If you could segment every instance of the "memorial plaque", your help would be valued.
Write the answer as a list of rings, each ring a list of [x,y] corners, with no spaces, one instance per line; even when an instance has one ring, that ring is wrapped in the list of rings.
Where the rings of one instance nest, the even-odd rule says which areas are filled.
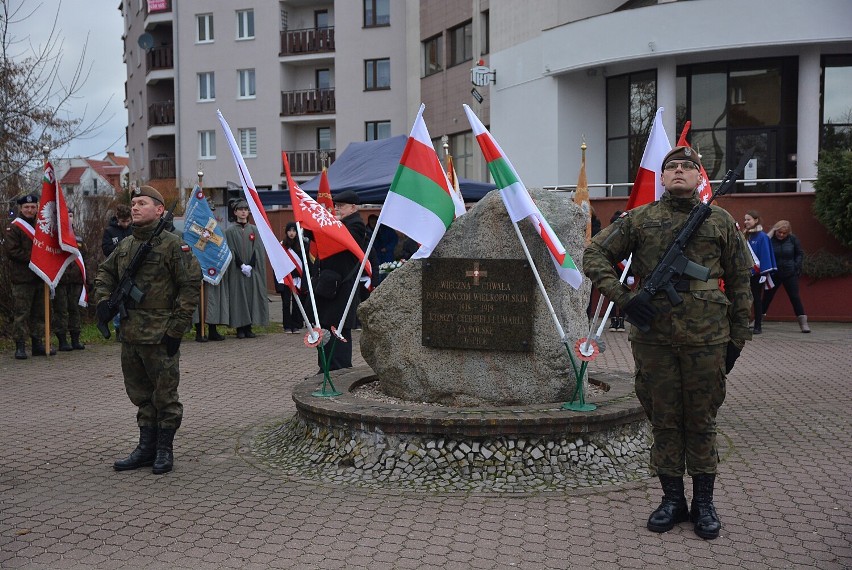
[[[422,344],[426,347],[510,351],[532,351],[534,278],[527,260],[435,258],[423,260],[422,291]]]

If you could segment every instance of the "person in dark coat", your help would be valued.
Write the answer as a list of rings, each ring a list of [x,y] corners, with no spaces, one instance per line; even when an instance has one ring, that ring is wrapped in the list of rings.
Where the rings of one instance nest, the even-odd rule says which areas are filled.
[[[297,305],[294,294],[290,287],[282,283],[276,283],[276,291],[280,294],[282,302],[282,321],[284,330],[292,334],[298,333],[305,325],[302,314]],[[292,254],[303,264],[303,250],[306,251],[309,246],[308,238],[304,236],[304,242],[299,242],[296,222],[288,222],[285,228],[285,236],[281,243],[285,250],[292,250]],[[309,307],[307,300],[305,281],[300,274],[299,269],[294,269],[291,275],[297,290],[297,295],[303,307]]]
[[[779,220],[769,233],[777,267],[774,280],[776,286],[765,293],[763,301],[763,312],[766,314],[775,295],[782,285],[787,293],[798,321],[802,333],[811,333],[799,292],[799,276],[802,271],[804,253],[799,240],[792,232],[790,221],[784,220]]]
[[[324,283],[323,272],[337,276],[339,283],[332,296],[324,297],[318,294],[316,300],[321,327],[328,330],[339,325],[353,286],[360,263],[357,257],[349,251],[343,251],[318,261],[319,283]],[[354,191],[344,191],[333,197],[336,216],[345,226],[362,250],[366,248],[367,228],[359,213],[360,198]],[[356,293],[340,332],[346,342],[336,342],[328,370],[333,370],[352,367],[352,339],[351,330],[355,325],[357,306],[361,297]],[[323,367],[320,354],[318,358],[321,371]],[[328,343],[326,350],[332,345]]]
[[[109,257],[117,246],[119,242],[131,235],[132,235],[132,219],[130,206],[123,204],[116,205],[116,213],[110,220],[107,227],[104,231],[102,238],[102,249],[105,259]],[[120,316],[116,315],[113,320],[113,324],[116,340],[120,340]]]

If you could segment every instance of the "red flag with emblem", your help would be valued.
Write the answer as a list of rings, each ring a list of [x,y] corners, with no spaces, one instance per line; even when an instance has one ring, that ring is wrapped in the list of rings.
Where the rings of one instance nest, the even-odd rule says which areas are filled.
[[[325,208],[303,191],[292,178],[289,163],[285,155],[283,159],[295,219],[303,228],[312,232],[316,248],[317,256],[322,259],[344,251],[349,251],[361,262],[364,257],[364,253],[343,223],[338,220]],[[371,265],[368,261],[364,269],[368,275],[372,275]]]
[[[709,201],[712,196],[713,191],[709,181],[710,180],[705,169],[702,164],[700,168],[700,173],[701,177],[698,188],[698,196],[701,201],[705,203]],[[677,143],[677,146],[684,146],[692,148],[690,144],[687,141],[686,137],[691,125],[691,121],[687,121],[685,124],[681,134]]]
[[[33,234],[33,245],[29,267],[54,290],[68,266],[76,262],[81,271],[84,283],[86,278],[85,269],[74,232],[71,226],[66,202],[52,166],[50,162],[45,162],[42,193]],[[86,307],[87,293],[84,285],[79,303]]]

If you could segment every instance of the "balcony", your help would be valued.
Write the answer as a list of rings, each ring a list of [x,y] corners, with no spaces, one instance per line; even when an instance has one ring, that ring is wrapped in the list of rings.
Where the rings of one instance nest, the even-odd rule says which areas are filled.
[[[335,113],[336,107],[334,89],[311,89],[296,91],[282,92],[282,116],[301,116],[315,114],[328,114]]]
[[[327,27],[325,28],[314,28],[295,30],[290,30],[281,32],[281,46],[280,55],[285,56],[300,55],[333,52],[335,50],[334,27]]]
[[[167,69],[173,69],[174,64],[173,59],[173,46],[152,47],[146,54],[146,71],[149,72]]]
[[[323,152],[327,153],[328,165],[332,164],[336,157],[336,153],[335,149],[321,150],[311,149],[313,150],[306,150],[286,151],[292,174],[295,176],[305,176],[309,175],[314,176],[320,173],[322,169],[322,163],[320,155]]]
[[[148,127],[167,126],[175,124],[175,108],[174,101],[164,101],[153,103],[148,107]]]
[[[146,19],[150,14],[161,13],[168,13],[172,12],[172,0],[156,0],[152,1],[144,2],[144,12]]]
[[[176,162],[175,157],[159,157],[150,160],[150,168],[149,177],[151,180],[160,179],[172,179],[176,178]]]

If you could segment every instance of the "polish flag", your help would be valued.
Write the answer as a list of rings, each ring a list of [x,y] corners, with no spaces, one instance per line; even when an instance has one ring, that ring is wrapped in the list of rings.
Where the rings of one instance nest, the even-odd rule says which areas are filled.
[[[661,178],[662,161],[672,148],[663,126],[662,117],[664,108],[660,107],[657,111],[641,161],[640,167],[636,177],[626,206],[626,210],[659,200],[664,191]]]

